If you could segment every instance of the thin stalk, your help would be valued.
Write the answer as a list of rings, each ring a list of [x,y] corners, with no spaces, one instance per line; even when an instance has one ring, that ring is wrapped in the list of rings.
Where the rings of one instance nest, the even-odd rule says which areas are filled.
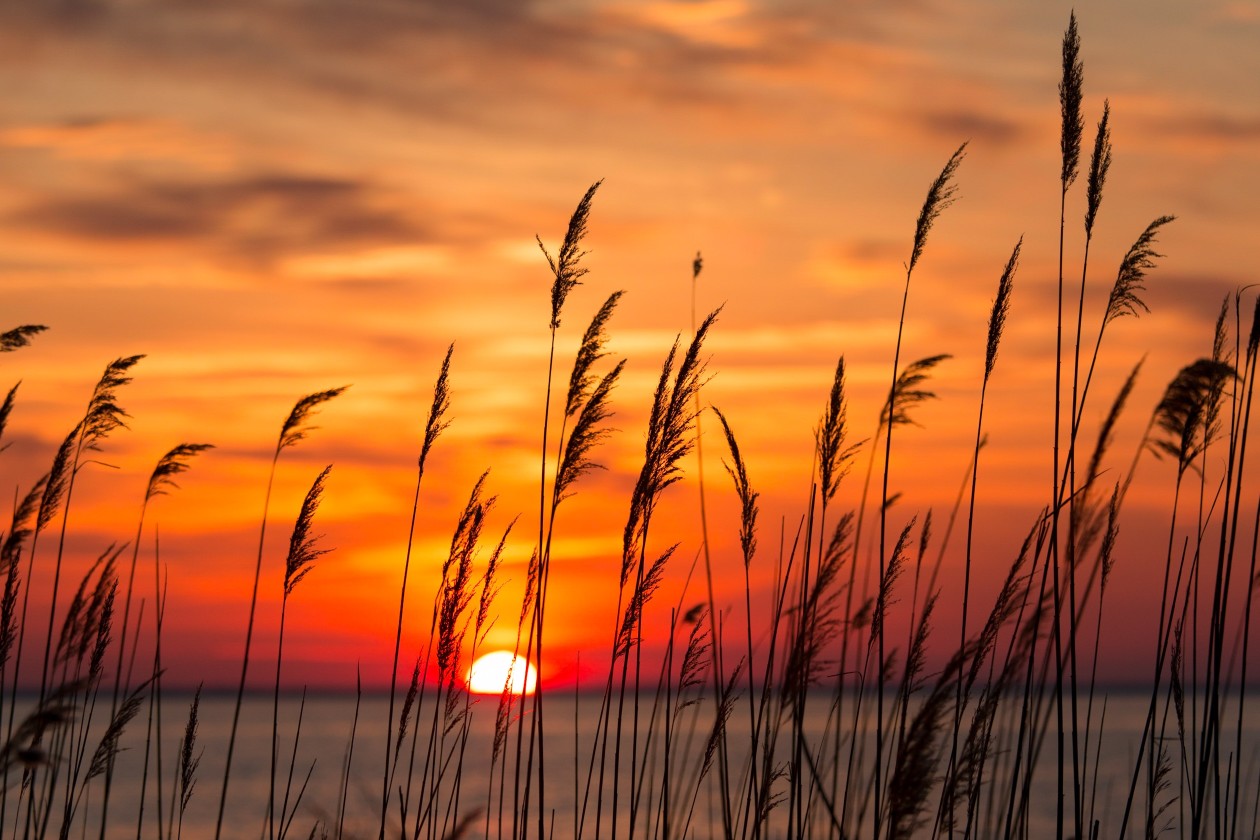
[[[308,395],[297,402],[281,428],[270,465],[259,532],[259,537],[240,679],[235,702],[216,821],[215,840],[221,839],[233,756],[247,676],[254,628],[268,515],[278,460],[284,449],[295,445],[307,437],[310,428],[308,422],[316,407],[344,392],[346,386]]]
[[[397,755],[391,760],[391,746],[394,741],[394,720],[398,665],[399,661],[410,565],[414,544],[419,504],[420,488],[428,455],[433,443],[447,424],[443,418],[449,406],[448,374],[454,345],[448,347],[435,388],[421,448],[417,463],[417,469],[400,590],[398,615],[391,668],[388,710],[386,721],[385,757],[382,781],[379,840],[384,840],[389,798],[397,762]]]

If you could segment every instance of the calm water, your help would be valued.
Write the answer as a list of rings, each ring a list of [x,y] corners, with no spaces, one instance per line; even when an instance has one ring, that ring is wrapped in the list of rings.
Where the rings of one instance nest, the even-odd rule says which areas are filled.
[[[320,695],[306,698],[293,784],[294,796],[310,770],[310,777],[289,836],[306,838],[317,820],[325,823],[334,837],[342,792],[341,780],[355,712],[354,696]],[[557,838],[572,838],[579,791],[574,790],[574,757],[579,754],[584,780],[599,712],[599,697],[555,694],[547,698],[547,786],[548,822]],[[272,729],[270,697],[249,697],[243,712],[229,790],[227,837],[258,838],[264,834]],[[1107,699],[1104,743],[1097,756],[1099,778],[1095,815],[1102,823],[1102,836],[1116,836],[1148,701],[1138,694],[1112,692]],[[345,835],[356,837],[377,837],[388,698],[377,695],[363,697],[347,787]],[[198,744],[205,746],[193,795],[183,819],[183,838],[212,838],[234,698],[220,695],[202,697]],[[498,793],[491,793],[490,758],[496,700],[475,701],[460,778],[459,814],[477,812],[467,837],[497,837]],[[136,838],[143,759],[145,718],[143,711],[125,735],[110,807],[108,838]],[[1031,797],[1031,836],[1053,836],[1055,819],[1055,747],[1053,731],[1043,750],[1038,781]],[[675,736],[673,779],[699,762],[712,719],[696,706],[683,712]],[[1245,702],[1253,717],[1244,730],[1243,797],[1249,827],[1257,793],[1257,758],[1260,754],[1260,695],[1252,694]],[[171,695],[164,703],[162,776],[171,780],[191,696]],[[688,835],[703,838],[722,835],[715,798],[705,790],[696,799]],[[292,752],[299,702],[295,696],[282,699],[279,749],[282,786]],[[832,743],[826,728],[827,697],[819,695],[804,723],[813,744]],[[731,749],[747,749],[749,727],[746,700],[736,707],[729,724]],[[144,808],[145,837],[155,837],[159,803],[151,781]],[[98,836],[99,786],[94,788],[83,806],[94,828],[82,836]],[[654,760],[645,775],[644,789],[659,790],[666,770]],[[772,836],[782,836],[787,804],[775,809]],[[511,768],[503,834],[511,834]],[[419,752],[423,755],[432,703],[424,711]],[[167,784],[161,805],[163,821],[171,816],[171,790]],[[1177,826],[1181,807],[1175,803],[1160,820]],[[584,836],[594,837],[594,804],[589,805]],[[397,836],[399,821],[396,799],[391,808],[392,835]],[[833,763],[819,751],[820,774],[827,776]],[[1000,763],[1008,753],[999,732],[995,752]],[[453,758],[442,800],[447,801],[455,766]],[[1179,782],[1179,768],[1174,760],[1171,797]],[[612,804],[606,793],[603,820],[607,825]],[[1227,727],[1229,756],[1233,753],[1233,726]],[[1141,832],[1141,809],[1129,836]],[[644,722],[651,698],[643,699]],[[675,826],[686,808],[676,809]],[[654,811],[659,793],[651,793]],[[625,787],[619,805],[624,812]]]

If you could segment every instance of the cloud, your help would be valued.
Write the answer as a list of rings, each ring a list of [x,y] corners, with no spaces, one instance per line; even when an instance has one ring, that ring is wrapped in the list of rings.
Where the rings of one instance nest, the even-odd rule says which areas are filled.
[[[963,140],[979,141],[992,146],[1010,145],[1021,142],[1029,133],[1027,127],[1013,120],[967,108],[962,107],[949,110],[927,110],[919,109],[908,115],[909,119],[930,135],[955,142]]]
[[[203,169],[222,170],[231,162],[230,140],[226,137],[203,134],[172,120],[149,118],[112,118],[92,117],[16,125],[0,129],[0,146],[42,150],[64,159],[102,162],[166,160]]]
[[[1158,136],[1204,144],[1233,146],[1251,151],[1260,137],[1260,116],[1250,115],[1245,116],[1217,111],[1213,112],[1180,110],[1176,115],[1163,115],[1156,117],[1148,117],[1144,120],[1147,130]]]
[[[310,105],[376,107],[421,116],[427,121],[492,129],[540,119],[540,114],[581,108],[592,123],[599,114],[677,113],[690,121],[724,115],[723,126],[763,132],[765,120],[747,119],[758,114],[807,125],[818,115],[801,100],[805,92],[857,94],[890,58],[882,44],[871,41],[879,11],[863,7],[837,12],[806,4],[771,6],[733,0],[646,3],[600,2],[564,6],[484,0],[457,3],[387,0],[333,1],[312,5],[228,2],[207,4],[140,2],[100,3],[62,14],[0,13],[0,29],[41,45],[43,61],[88,55],[88,66],[104,65],[110,72],[136,76],[143,91],[188,79],[187,96],[194,102],[226,87],[233,90],[230,107],[246,107],[257,100],[301,96]]]
[[[374,184],[353,179],[277,172],[215,180],[129,179],[91,195],[72,195],[34,200],[10,214],[7,224],[78,240],[106,242],[200,245],[224,259],[265,266],[286,255],[430,241],[435,233],[392,205],[389,199]]]

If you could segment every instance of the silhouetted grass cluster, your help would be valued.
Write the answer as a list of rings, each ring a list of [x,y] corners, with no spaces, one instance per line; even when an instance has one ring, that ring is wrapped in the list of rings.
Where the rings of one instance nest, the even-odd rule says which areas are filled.
[[[985,405],[1017,283],[1022,238],[1000,268],[987,330],[967,480],[942,538],[929,512],[894,523],[903,475],[894,445],[927,399],[940,354],[905,363],[901,346],[915,272],[928,257],[931,229],[955,198],[968,144],[961,144],[930,183],[913,230],[886,397],[869,440],[852,440],[842,356],[814,431],[813,483],[796,528],[768,551],[761,545],[756,465],[746,462],[737,439],[741,419],[713,407],[739,512],[739,563],[718,573],[744,578],[743,605],[716,605],[705,508],[698,522],[708,599],[692,609],[655,603],[663,580],[679,574],[679,544],[663,544],[653,520],[697,452],[714,310],[668,350],[652,393],[640,470],[629,496],[595,729],[577,742],[573,767],[549,761],[547,735],[573,726],[554,713],[550,688],[520,698],[505,690],[495,707],[488,787],[475,791],[462,780],[474,709],[462,676],[497,613],[516,616],[516,651],[535,663],[548,656],[547,618],[558,510],[598,462],[624,360],[610,361],[605,347],[622,292],[611,293],[584,330],[557,413],[563,372],[555,351],[569,293],[588,273],[582,262],[598,181],[581,198],[556,255],[538,241],[553,276],[534,550],[520,604],[497,603],[499,561],[513,526],[496,538],[484,532],[495,500],[484,474],[471,489],[442,562],[425,640],[404,690],[398,683],[415,531],[426,464],[449,420],[451,348],[441,363],[418,457],[410,533],[401,573],[383,756],[369,758],[379,776],[379,809],[348,819],[348,790],[360,724],[356,706],[336,814],[311,823],[300,807],[309,779],[295,765],[303,718],[282,719],[280,697],[287,600],[323,553],[316,518],[328,467],[315,477],[292,530],[280,608],[266,813],[244,814],[232,806],[233,757],[251,656],[271,492],[282,454],[308,437],[313,415],[344,393],[341,387],[301,397],[279,429],[268,473],[233,720],[217,792],[198,776],[200,690],[192,701],[177,754],[161,752],[162,630],[166,586],[157,560],[151,593],[136,577],[148,504],[175,485],[209,443],[180,443],[157,461],[139,509],[134,541],[105,548],[64,604],[62,573],[76,476],[128,417],[118,400],[141,356],[110,362],[44,476],[20,496],[0,548],[0,736],[0,836],[105,836],[108,826],[134,826],[137,837],[179,837],[191,796],[218,796],[217,836],[315,836],[571,838],[994,837],[1040,837],[1031,817],[1033,798],[1054,789],[1057,837],[1257,837],[1255,782],[1241,769],[1259,514],[1243,508],[1247,445],[1260,335],[1260,305],[1245,341],[1241,332],[1242,291],[1223,303],[1210,353],[1173,376],[1127,472],[1117,477],[1100,468],[1138,372],[1129,374],[1089,449],[1081,427],[1107,329],[1118,318],[1140,316],[1164,214],[1141,231],[1121,262],[1101,313],[1086,313],[1090,249],[1112,155],[1109,103],[1104,103],[1088,167],[1079,290],[1068,281],[1066,200],[1082,165],[1084,74],[1074,16],[1063,40],[1061,212],[1053,431],[1042,503],[991,604],[972,598],[973,547],[986,437]],[[1148,708],[1118,818],[1101,819],[1098,767],[1106,714],[1097,667],[1125,498],[1142,452],[1175,461]],[[960,516],[965,530],[960,633],[949,639],[934,626],[945,546]],[[109,807],[117,753],[125,744],[144,753],[140,813]],[[558,773],[572,786],[573,824],[557,826],[551,798]],[[772,563],[775,581],[769,604],[754,604],[750,568]],[[839,490],[863,454],[866,474],[855,504],[842,510]],[[27,324],[0,335],[0,351],[20,350],[45,327]],[[33,576],[52,576],[48,615],[29,609]],[[644,659],[644,638],[667,638],[662,662]],[[41,662],[22,661],[28,632],[44,643]],[[18,684],[38,687],[34,707],[19,714]],[[141,636],[152,633],[153,662],[135,662]],[[16,385],[0,408],[0,435],[14,405]],[[279,745],[293,728],[294,756],[285,758]],[[89,824],[83,804],[89,794],[100,799]]]

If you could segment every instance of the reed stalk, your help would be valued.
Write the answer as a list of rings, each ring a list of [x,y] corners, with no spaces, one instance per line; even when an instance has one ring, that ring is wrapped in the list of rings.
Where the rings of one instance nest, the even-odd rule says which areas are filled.
[[[281,427],[271,459],[263,505],[255,567],[240,678],[238,686],[228,743],[215,830],[215,840],[220,840],[226,808],[228,790],[236,738],[248,671],[256,611],[270,501],[279,457],[285,449],[295,446],[307,437],[312,429],[310,419],[318,407],[343,393],[348,385],[337,388],[313,393],[298,400]]]
[[[447,349],[434,390],[417,462],[417,469],[403,569],[399,590],[399,605],[390,675],[388,710],[386,721],[385,757],[382,775],[379,840],[384,840],[390,793],[397,765],[405,723],[401,719],[397,725],[397,746],[391,756],[391,742],[395,741],[395,702],[397,687],[397,676],[404,622],[406,600],[419,506],[420,487],[429,453],[437,438],[450,422],[445,418],[450,405],[449,382],[449,370],[454,348],[453,343]]]

